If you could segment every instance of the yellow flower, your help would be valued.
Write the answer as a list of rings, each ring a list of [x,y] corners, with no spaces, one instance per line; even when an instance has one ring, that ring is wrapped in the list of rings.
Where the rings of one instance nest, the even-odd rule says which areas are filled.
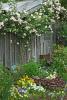
[[[17,85],[21,87],[25,87],[30,86],[36,83],[34,81],[31,77],[30,79],[27,75],[25,77],[24,75],[22,79],[21,77],[21,79],[17,81]]]

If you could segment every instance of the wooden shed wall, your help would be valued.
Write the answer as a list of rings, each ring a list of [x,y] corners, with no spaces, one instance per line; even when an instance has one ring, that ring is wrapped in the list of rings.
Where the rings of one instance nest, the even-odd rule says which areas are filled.
[[[0,63],[4,65],[9,67],[14,65],[26,63],[28,61],[32,58],[36,59],[35,60],[39,59],[40,54],[41,55],[45,55],[49,53],[51,53],[52,43],[52,36],[48,36],[47,39],[45,35],[43,35],[40,37],[33,36],[31,39],[31,44],[29,45],[30,51],[27,47],[26,50],[23,46],[23,42],[22,44],[20,40],[19,42],[15,35],[11,34],[6,34],[8,35],[1,35],[0,38]]]

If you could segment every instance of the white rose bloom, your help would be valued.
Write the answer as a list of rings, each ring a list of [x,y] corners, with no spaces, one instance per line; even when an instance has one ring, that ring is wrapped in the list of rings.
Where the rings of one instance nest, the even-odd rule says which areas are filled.
[[[51,30],[51,33],[53,33],[53,30]]]
[[[29,33],[34,33],[32,32],[36,33],[38,32],[34,29],[29,31],[31,32]]]
[[[0,27],[3,26],[4,26],[4,22],[0,22]]]
[[[17,17],[21,18],[20,17],[20,15],[17,11],[16,13]]]
[[[28,40],[27,43],[28,44],[29,44]]]
[[[49,25],[49,28],[51,28],[51,25]]]
[[[42,3],[46,6],[47,4],[47,2]]]
[[[5,21],[8,21],[8,18],[5,18]]]
[[[26,11],[23,12],[26,14],[28,14],[28,12]]]
[[[23,23],[27,24],[28,22],[27,21],[23,21]]]
[[[36,18],[34,15],[33,18]]]
[[[24,37],[25,36],[21,37],[24,38]]]
[[[51,22],[54,23],[56,21],[53,19],[51,19]]]
[[[32,33],[32,30],[28,31],[31,33]]]
[[[59,11],[62,9],[59,7],[57,7],[56,10]]]
[[[25,36],[26,36],[26,33],[22,34]]]
[[[42,16],[38,16],[39,20],[41,17]]]
[[[17,42],[17,45],[19,45],[19,42]]]
[[[28,26],[25,27],[26,31],[27,30],[31,28]]]
[[[12,43],[12,40],[10,40],[10,43]]]
[[[46,25],[45,28],[48,28]]]
[[[63,7],[61,7],[61,10],[67,10]]]
[[[38,12],[35,12],[36,15],[38,15]]]
[[[33,17],[33,14],[31,14],[31,17]]]
[[[4,22],[0,22],[0,29],[4,26]]]
[[[27,45],[24,46],[27,47]]]
[[[19,18],[18,20],[19,24],[22,24],[22,20]]]
[[[37,33],[36,29],[34,29],[31,31]]]
[[[6,35],[6,33],[3,34]]]
[[[10,19],[10,20],[17,21],[13,15]]]
[[[40,17],[42,14],[43,13],[39,13]]]
[[[40,37],[42,35],[40,34],[36,34],[36,36]]]

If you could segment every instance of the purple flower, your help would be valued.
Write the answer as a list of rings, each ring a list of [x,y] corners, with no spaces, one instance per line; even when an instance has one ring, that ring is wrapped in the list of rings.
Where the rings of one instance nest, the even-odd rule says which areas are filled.
[[[23,88],[18,88],[18,92],[21,94],[25,94],[27,91],[27,89]]]

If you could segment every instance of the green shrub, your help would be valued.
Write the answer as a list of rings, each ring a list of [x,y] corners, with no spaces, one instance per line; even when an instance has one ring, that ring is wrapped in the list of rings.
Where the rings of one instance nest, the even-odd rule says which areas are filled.
[[[40,65],[37,63],[33,61],[30,61],[26,64],[25,64],[22,66],[25,74],[27,74],[29,76],[38,76],[39,72]]]
[[[25,63],[22,67],[24,71],[24,75],[25,74],[31,77],[35,76],[44,77],[48,76],[49,73],[45,70],[42,69],[40,64],[39,63],[32,60],[33,61],[29,61],[26,65]]]
[[[58,44],[55,48],[54,52],[53,57],[52,65],[51,66],[53,71],[56,71],[58,75],[64,79],[66,81],[67,81],[66,74],[67,76],[66,72],[67,74],[65,64],[65,60],[64,47],[62,45],[62,47],[59,45]]]

